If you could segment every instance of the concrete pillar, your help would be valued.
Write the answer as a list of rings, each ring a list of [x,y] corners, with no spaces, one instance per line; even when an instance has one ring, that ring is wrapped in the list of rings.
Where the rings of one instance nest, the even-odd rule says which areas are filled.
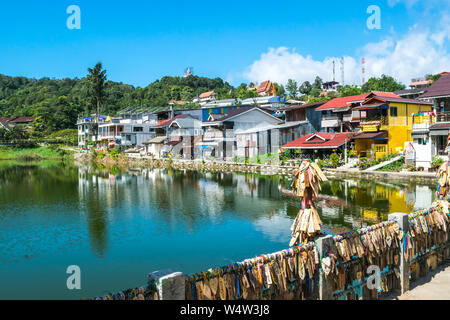
[[[183,273],[179,272],[175,272],[171,270],[163,270],[161,271],[155,271],[148,275],[148,281],[150,286],[154,282],[158,291],[159,296],[159,300],[185,300],[185,277]]]
[[[318,300],[333,300],[332,291],[332,282],[326,278],[321,266],[319,266],[318,278],[319,280],[319,285]],[[335,243],[332,235],[329,235],[318,238],[315,243],[318,249],[319,253],[320,260],[322,260],[326,254],[330,252],[333,253],[335,252]]]
[[[399,268],[400,274],[400,294],[404,294],[405,292],[409,290],[409,262],[405,259],[404,252],[404,244],[405,238],[404,235],[400,243],[400,256],[399,260],[400,262]],[[409,225],[408,214],[402,213],[393,213],[388,215],[388,221],[394,221],[398,223],[400,231],[407,232],[409,231]]]

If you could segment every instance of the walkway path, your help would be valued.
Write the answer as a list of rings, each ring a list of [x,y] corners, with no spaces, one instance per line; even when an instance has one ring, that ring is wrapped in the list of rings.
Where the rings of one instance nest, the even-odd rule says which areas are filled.
[[[353,168],[357,163],[358,161],[358,159],[349,159],[349,161],[348,163],[343,165],[340,167],[336,168],[337,171],[348,170],[353,170],[351,169],[357,170],[359,169]]]
[[[403,156],[398,156],[390,160],[386,161],[374,166],[368,168],[363,171],[376,171],[376,170],[388,165],[397,161],[401,159],[402,157]]]
[[[446,263],[418,280],[410,284],[410,290],[404,294],[400,296],[388,296],[387,299],[406,300],[450,300],[450,263]]]

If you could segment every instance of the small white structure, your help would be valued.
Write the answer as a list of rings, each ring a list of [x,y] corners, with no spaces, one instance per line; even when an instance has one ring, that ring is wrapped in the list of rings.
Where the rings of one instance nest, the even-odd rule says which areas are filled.
[[[150,155],[154,157],[156,159],[160,159],[162,156],[162,151],[164,146],[164,142],[168,140],[169,139],[165,136],[160,136],[152,138],[148,141],[143,143],[145,146],[145,151],[146,155]]]

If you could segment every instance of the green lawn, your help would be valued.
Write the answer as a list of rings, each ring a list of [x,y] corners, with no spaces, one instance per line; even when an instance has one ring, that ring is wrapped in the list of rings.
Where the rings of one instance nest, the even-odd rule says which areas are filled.
[[[56,151],[50,149],[46,147],[24,148],[14,148],[10,147],[0,146],[0,160],[29,160],[52,159],[62,159],[61,155]]]

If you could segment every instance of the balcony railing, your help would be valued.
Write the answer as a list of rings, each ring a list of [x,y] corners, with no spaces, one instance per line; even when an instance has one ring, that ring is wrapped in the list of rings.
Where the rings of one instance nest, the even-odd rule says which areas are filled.
[[[380,117],[374,117],[362,119],[360,124],[361,126],[368,125],[388,125],[389,123],[388,118],[387,116],[384,116]]]
[[[436,122],[450,122],[450,112],[438,112],[436,115]]]
[[[413,131],[427,130],[430,127],[431,123],[413,123]]]
[[[350,122],[354,119],[353,118],[352,114],[344,114],[343,117],[343,121],[346,122]]]

